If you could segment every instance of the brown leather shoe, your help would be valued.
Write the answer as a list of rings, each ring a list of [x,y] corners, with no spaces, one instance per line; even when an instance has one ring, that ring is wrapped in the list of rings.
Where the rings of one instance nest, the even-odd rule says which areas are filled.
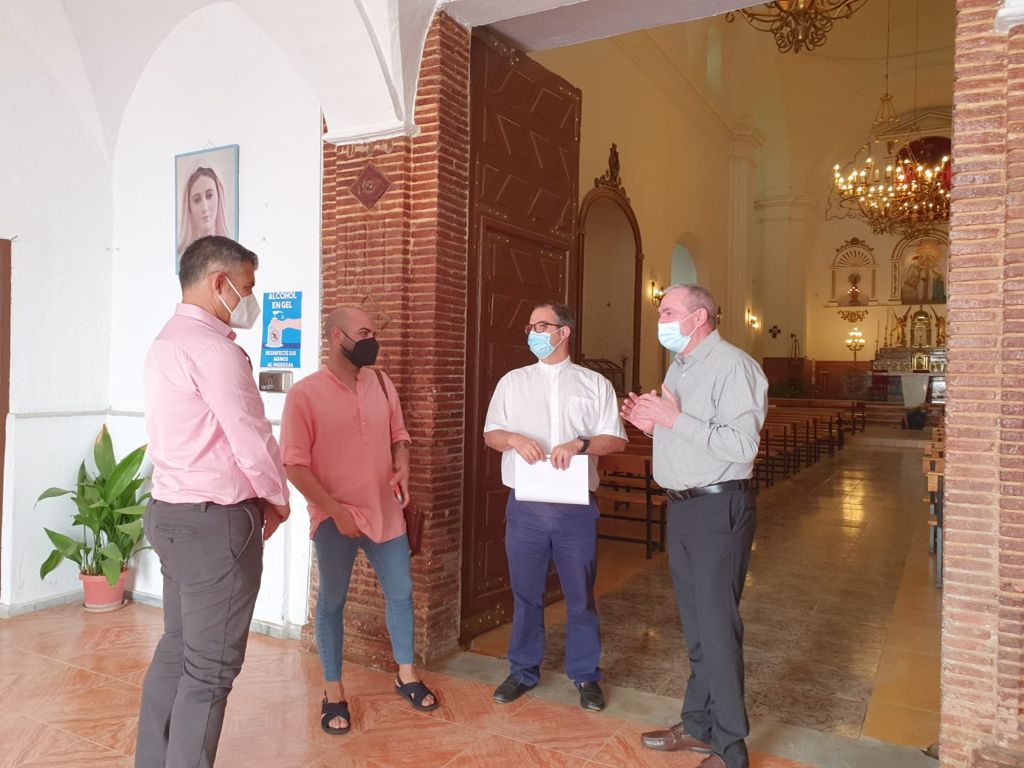
[[[712,754],[701,762],[696,768],[726,768],[726,764],[722,758],[716,754]]]
[[[711,745],[694,737],[686,732],[684,724],[680,722],[668,729],[643,733],[641,739],[643,746],[649,749],[660,751],[678,751],[682,750],[709,754],[713,751]],[[705,768],[712,768],[711,764]]]

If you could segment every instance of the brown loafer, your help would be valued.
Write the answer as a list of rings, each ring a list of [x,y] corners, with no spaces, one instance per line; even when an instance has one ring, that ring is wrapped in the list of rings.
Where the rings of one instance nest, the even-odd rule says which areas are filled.
[[[726,768],[726,764],[722,758],[715,754],[713,754],[703,760],[696,768]]]
[[[660,751],[687,751],[710,754],[713,752],[711,745],[687,733],[684,725],[680,722],[668,729],[643,733],[641,739],[643,746],[649,749]],[[713,768],[714,764],[710,764],[704,768]]]

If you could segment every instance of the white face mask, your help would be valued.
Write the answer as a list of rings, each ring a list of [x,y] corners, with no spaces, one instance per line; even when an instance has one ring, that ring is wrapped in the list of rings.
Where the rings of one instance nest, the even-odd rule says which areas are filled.
[[[242,329],[251,329],[260,315],[260,306],[256,297],[251,294],[244,297],[239,293],[229,278],[226,277],[229,285],[239,298],[239,301],[234,309],[230,309],[218,293],[218,298],[230,314],[228,325],[233,328]]]

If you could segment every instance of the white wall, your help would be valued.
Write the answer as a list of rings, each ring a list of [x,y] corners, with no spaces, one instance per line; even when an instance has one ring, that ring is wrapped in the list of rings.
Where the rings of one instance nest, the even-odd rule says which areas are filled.
[[[70,32],[57,25],[30,25],[0,4],[0,90],[5,106],[0,132],[0,237],[13,239],[11,384],[4,480],[2,549],[0,553],[0,607],[36,601],[80,588],[73,568],[62,569],[42,583],[37,569],[51,549],[42,525],[60,526],[65,518],[55,507],[32,510],[36,496],[47,487],[72,483],[80,460],[102,422],[107,403],[111,283],[111,207],[109,166],[87,107],[91,99],[83,80],[65,76],[78,57]]]
[[[320,108],[316,95],[271,39],[236,6],[228,4],[207,7],[186,18],[160,45],[141,76],[125,112],[113,161],[114,212],[113,315],[110,362],[111,431],[125,450],[144,442],[142,368],[147,347],[173,312],[181,293],[174,270],[174,155],[208,146],[239,144],[239,241],[260,255],[256,291],[303,290],[303,350],[296,380],[318,368],[319,330]],[[269,541],[262,584],[255,619],[275,625],[304,623],[309,561],[308,520],[301,497],[295,496],[292,520]],[[162,591],[154,556],[146,553],[133,588],[139,593],[157,596]],[[238,340],[258,366],[260,347],[260,331],[239,331]],[[263,395],[269,417],[279,419],[284,395]]]

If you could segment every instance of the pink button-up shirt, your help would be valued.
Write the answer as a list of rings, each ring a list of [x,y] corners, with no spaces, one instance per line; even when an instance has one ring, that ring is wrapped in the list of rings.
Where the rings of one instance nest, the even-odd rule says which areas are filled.
[[[247,355],[234,341],[235,333],[224,323],[196,305],[181,304],[150,347],[144,366],[146,415],[149,444],[148,454],[154,466],[152,496],[167,503],[211,502],[224,505],[260,497],[280,506],[288,500],[287,481],[280,456]]]
[[[359,371],[355,393],[325,367],[295,384],[288,393],[282,418],[281,443],[285,464],[307,467],[332,497],[349,507],[356,525],[371,541],[382,542],[396,538],[405,531],[404,516],[390,483],[393,473],[392,444],[411,440],[405,427],[397,392],[387,375],[382,376],[388,393],[383,391],[374,369],[364,368]],[[321,523],[328,519],[329,513],[310,503],[311,538]]]

